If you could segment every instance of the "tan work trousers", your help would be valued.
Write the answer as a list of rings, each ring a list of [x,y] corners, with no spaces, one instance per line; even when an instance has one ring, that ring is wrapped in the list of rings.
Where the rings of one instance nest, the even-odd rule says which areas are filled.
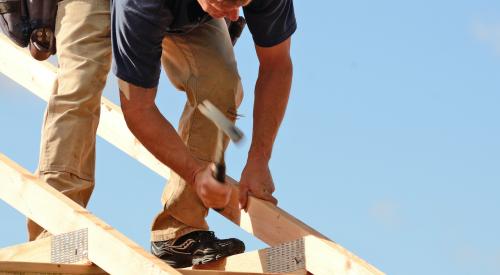
[[[217,129],[215,125],[200,113],[196,106],[204,100],[208,99],[221,110],[225,113],[228,118],[234,121],[236,117],[236,111],[242,100],[243,92],[232,46],[225,21],[221,19],[209,21],[186,34],[174,35],[167,35],[163,41],[162,64],[170,80],[178,90],[186,91],[187,99],[179,125],[179,133],[182,139],[196,158],[208,162],[213,162],[216,145]],[[207,230],[208,226],[205,219],[209,211],[202,203],[192,188],[181,178],[173,172],[169,181],[165,188],[162,197],[163,211],[159,213],[153,223],[151,241],[160,241],[178,237],[196,230]],[[227,146],[227,138],[224,145]]]
[[[110,0],[65,0],[58,3],[58,8],[55,31],[58,63],[57,82],[56,88],[51,96],[47,107],[43,124],[38,172],[40,178],[76,202],[85,207],[89,200],[94,187],[95,153],[95,139],[100,113],[100,100],[110,67],[111,61],[110,19]],[[46,236],[46,231],[29,219],[28,224],[28,232],[30,240]]]

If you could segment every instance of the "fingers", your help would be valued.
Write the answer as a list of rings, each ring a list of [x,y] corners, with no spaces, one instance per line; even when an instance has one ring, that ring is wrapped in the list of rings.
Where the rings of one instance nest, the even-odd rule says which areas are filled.
[[[241,177],[239,198],[240,204],[240,209],[248,210],[248,195],[273,203],[275,205],[277,205],[278,201],[272,194],[274,193],[275,189],[274,183],[269,169],[267,165],[262,166],[258,163],[254,163],[250,162],[245,167]]]
[[[269,194],[263,199],[270,202],[275,205],[279,204],[278,203],[278,200],[273,196],[270,194]]]
[[[276,205],[278,204],[278,200],[269,192],[257,192],[255,193],[250,190],[244,185],[242,187],[240,184],[239,197],[240,209],[244,209],[247,213],[248,209],[248,196],[252,196],[256,198],[264,200]]]
[[[221,186],[222,190],[221,188],[218,192],[215,188],[211,190],[205,190],[205,192],[202,192],[200,197],[205,207],[210,208],[220,209],[226,207],[229,202],[231,197],[232,189],[228,184],[224,184],[216,183]]]
[[[278,201],[272,194],[273,193],[268,192],[264,192],[254,193],[250,191],[248,194],[260,199],[271,202],[272,204],[277,205]]]
[[[212,176],[212,172],[215,166],[212,165],[208,166],[196,176],[195,181],[195,185],[196,192],[198,196],[204,205],[208,208],[224,208],[229,202],[231,197],[232,189],[231,185],[224,183],[219,182]]]

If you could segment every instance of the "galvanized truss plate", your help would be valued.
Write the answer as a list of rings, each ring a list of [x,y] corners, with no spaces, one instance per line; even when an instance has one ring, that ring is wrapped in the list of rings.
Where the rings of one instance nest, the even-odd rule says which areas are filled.
[[[51,246],[51,263],[56,263],[67,264],[76,263],[84,261],[88,259],[88,229],[82,229],[75,231],[58,235],[52,237]]]
[[[273,247],[267,249],[267,272],[276,273],[287,273],[295,271],[301,269],[305,269],[305,243],[303,238],[297,240],[289,242]]]

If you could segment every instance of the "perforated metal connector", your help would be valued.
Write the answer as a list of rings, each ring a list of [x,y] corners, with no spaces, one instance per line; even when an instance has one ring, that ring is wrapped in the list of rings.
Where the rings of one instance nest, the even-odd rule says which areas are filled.
[[[51,263],[56,263],[67,264],[76,263],[84,261],[88,259],[88,229],[82,229],[80,230],[71,232],[59,235],[53,236],[51,243]]]
[[[303,238],[297,240],[289,242],[273,247],[267,249],[267,272],[276,273],[288,273],[293,272],[297,270],[305,268],[305,244]]]

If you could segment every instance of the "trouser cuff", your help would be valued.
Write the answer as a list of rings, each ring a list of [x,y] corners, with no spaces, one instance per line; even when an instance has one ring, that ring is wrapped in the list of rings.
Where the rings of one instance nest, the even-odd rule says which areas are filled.
[[[178,238],[185,235],[195,231],[204,231],[207,229],[202,229],[190,227],[186,226],[185,228],[173,230],[174,229],[169,229],[152,231],[151,234],[151,241],[154,242],[161,241],[165,241]]]

